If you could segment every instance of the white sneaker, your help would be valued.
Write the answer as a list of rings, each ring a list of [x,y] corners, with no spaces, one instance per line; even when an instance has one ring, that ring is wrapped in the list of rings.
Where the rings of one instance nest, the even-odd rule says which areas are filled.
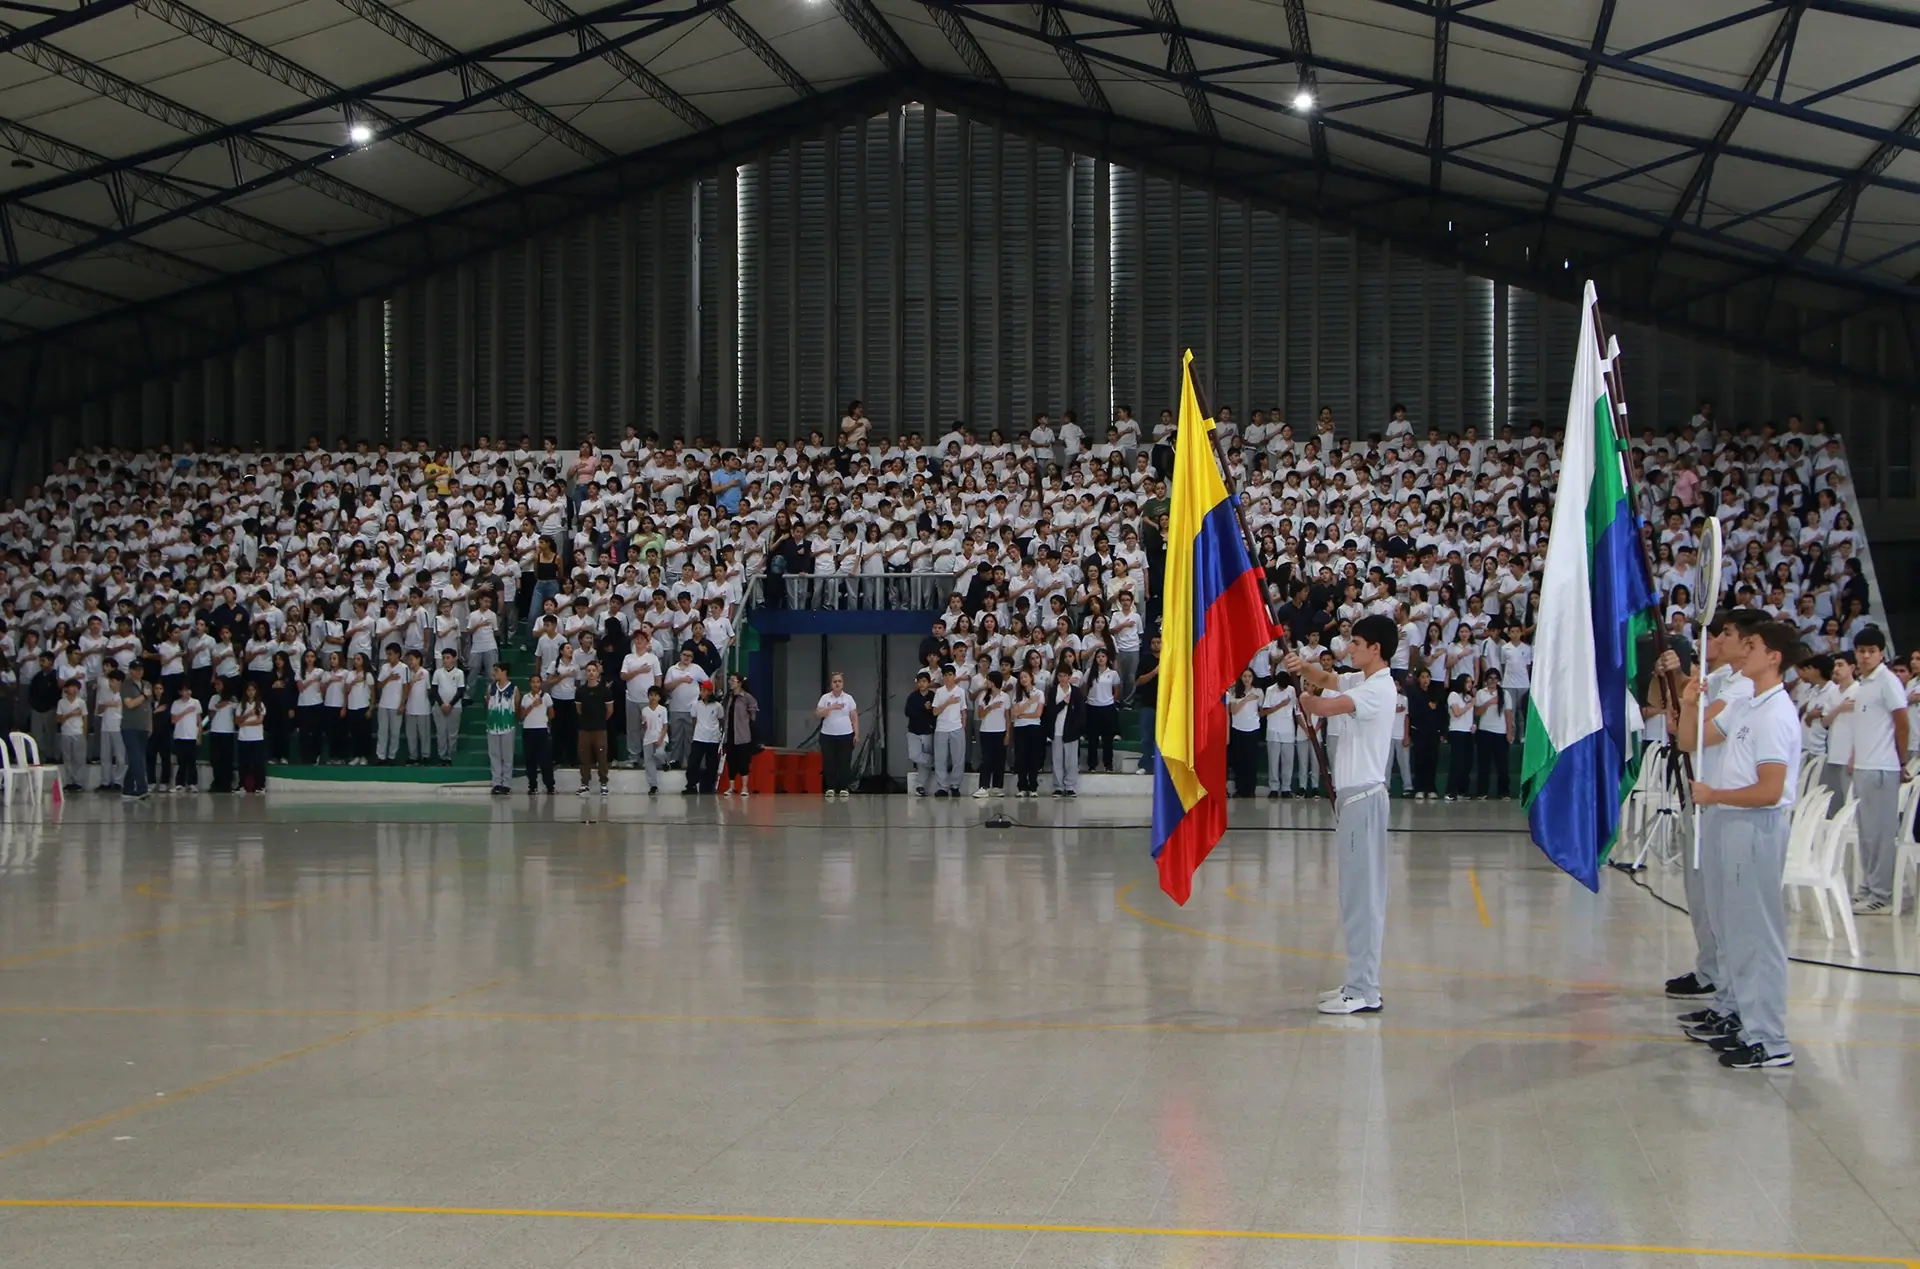
[[[997,787],[991,790],[991,796],[998,798],[1005,798],[1005,793],[1004,788]]]
[[[1876,897],[1867,897],[1856,901],[1852,907],[1853,914],[1859,916],[1873,915],[1871,916],[1886,915],[1892,913],[1892,905],[1888,899]]]
[[[992,791],[984,786],[975,790],[971,797],[978,799],[984,799],[992,796]]]
[[[749,796],[750,790],[743,786],[738,789],[739,796],[744,797]]]
[[[1344,1015],[1362,1013],[1376,1013],[1381,1011],[1382,1006],[1380,1002],[1369,1003],[1361,996],[1351,993],[1344,988],[1330,997],[1323,997],[1317,1004],[1318,1011],[1323,1014]]]

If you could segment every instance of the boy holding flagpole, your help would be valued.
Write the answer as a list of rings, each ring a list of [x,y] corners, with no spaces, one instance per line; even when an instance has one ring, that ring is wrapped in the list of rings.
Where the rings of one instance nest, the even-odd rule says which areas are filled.
[[[1324,695],[1302,695],[1298,705],[1308,717],[1349,719],[1333,758],[1332,783],[1337,792],[1335,840],[1339,864],[1339,894],[1347,956],[1347,974],[1342,986],[1322,994],[1317,1009],[1326,1014],[1379,1013],[1383,1007],[1379,980],[1388,892],[1386,841],[1389,811],[1387,780],[1397,735],[1395,706],[1399,693],[1388,666],[1398,645],[1399,630],[1390,618],[1375,613],[1354,623],[1347,653],[1356,673],[1333,674],[1290,652],[1284,667],[1304,684],[1321,689]]]

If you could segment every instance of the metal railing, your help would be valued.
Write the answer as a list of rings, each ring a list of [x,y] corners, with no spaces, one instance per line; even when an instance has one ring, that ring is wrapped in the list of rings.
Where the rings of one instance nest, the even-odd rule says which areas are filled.
[[[944,610],[958,575],[925,573],[879,574],[875,575],[754,575],[746,581],[746,605],[749,609],[762,606],[795,610],[832,611]]]

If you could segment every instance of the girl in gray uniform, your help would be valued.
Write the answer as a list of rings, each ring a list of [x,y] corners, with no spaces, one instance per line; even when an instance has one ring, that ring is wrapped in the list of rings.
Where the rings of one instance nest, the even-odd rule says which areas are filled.
[[[1691,789],[1695,803],[1703,808],[1702,852],[1716,857],[1714,909],[1726,1008],[1685,1031],[1689,1038],[1711,1044],[1725,1067],[1745,1070],[1792,1066],[1794,1059],[1785,1032],[1788,966],[1782,881],[1801,746],[1798,713],[1782,685],[1782,675],[1806,655],[1796,629],[1782,622],[1768,621],[1741,638],[1745,657],[1741,670],[1753,685],[1752,697],[1732,702],[1707,724],[1705,745],[1718,749],[1711,783],[1696,781]],[[1702,692],[1700,680],[1691,678],[1683,690],[1679,744],[1691,749]]]
[[[1354,623],[1346,654],[1358,673],[1335,674],[1290,654],[1284,668],[1306,685],[1321,688],[1325,695],[1301,697],[1298,705],[1307,716],[1345,719],[1341,742],[1332,757],[1332,782],[1337,794],[1335,839],[1339,862],[1339,893],[1347,955],[1347,978],[1341,987],[1323,993],[1317,1008],[1327,1014],[1378,1013],[1382,1007],[1379,979],[1387,901],[1386,839],[1389,809],[1387,783],[1392,751],[1398,740],[1395,706],[1400,694],[1388,666],[1398,644],[1399,630],[1390,618],[1376,613]]]

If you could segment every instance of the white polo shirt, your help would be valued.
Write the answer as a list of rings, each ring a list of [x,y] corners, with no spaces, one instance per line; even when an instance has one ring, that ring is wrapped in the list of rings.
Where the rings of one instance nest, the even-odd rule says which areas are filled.
[[[1906,709],[1905,691],[1892,671],[1883,663],[1874,672],[1859,679],[1853,709],[1852,764],[1855,771],[1899,771],[1903,757],[1896,751],[1893,712]]]
[[[1752,681],[1729,667],[1724,666],[1708,673],[1705,695],[1708,706],[1716,702],[1726,702],[1724,713],[1730,711],[1739,703],[1751,699],[1753,695]],[[1727,750],[1722,745],[1706,748],[1697,767],[1701,781],[1715,787],[1741,787],[1728,784],[1722,772]]]
[[[1706,752],[1719,755],[1715,779],[1709,781],[1715,788],[1736,789],[1757,784],[1760,765],[1778,763],[1785,765],[1788,774],[1774,808],[1791,808],[1796,798],[1796,779],[1802,751],[1798,713],[1783,686],[1776,685],[1761,693],[1732,701],[1712,724],[1726,739]]]
[[[951,688],[944,686],[935,689],[931,705],[936,717],[935,732],[959,732],[965,729],[965,711],[967,700],[967,692],[965,688],[957,684]]]
[[[848,693],[830,693],[819,698],[817,708],[830,710],[828,714],[821,719],[820,734],[824,736],[843,736],[852,734],[857,707],[855,700]]]
[[[1384,666],[1369,676],[1356,672],[1339,675],[1337,694],[1347,697],[1354,703],[1354,713],[1343,718],[1345,725],[1334,753],[1333,785],[1342,792],[1386,782],[1394,743],[1395,699],[1400,693],[1389,669]]]

